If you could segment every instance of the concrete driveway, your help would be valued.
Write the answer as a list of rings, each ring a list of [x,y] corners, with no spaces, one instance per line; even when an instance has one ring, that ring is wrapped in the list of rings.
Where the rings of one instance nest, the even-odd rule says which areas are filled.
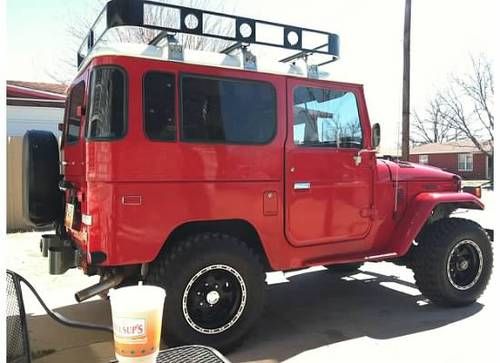
[[[498,268],[494,269],[493,277],[486,292],[477,303],[464,308],[446,309],[436,307],[423,298],[413,284],[413,273],[405,268],[384,262],[365,264],[357,273],[348,275],[334,274],[321,267],[283,274],[279,271],[268,275],[267,305],[264,314],[250,335],[240,347],[228,356],[232,362],[313,362],[354,361],[386,362],[390,361],[431,362],[495,361],[494,357],[500,356],[497,328],[500,317],[500,284]],[[95,282],[97,278],[89,278],[74,270],[60,276],[49,276],[47,261],[41,257],[38,250],[39,233],[8,234],[7,241],[7,267],[20,273],[34,284],[49,305],[68,317],[80,320],[110,324],[109,303],[98,299],[79,304],[74,303],[73,293]],[[113,356],[112,336],[108,334],[62,327],[50,320],[29,293],[25,293],[32,350],[38,363],[81,362],[108,362]]]

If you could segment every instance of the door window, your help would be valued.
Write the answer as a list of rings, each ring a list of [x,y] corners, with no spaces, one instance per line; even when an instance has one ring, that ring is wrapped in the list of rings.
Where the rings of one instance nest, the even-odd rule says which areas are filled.
[[[65,141],[68,143],[74,143],[78,141],[80,137],[81,117],[77,113],[77,106],[83,106],[85,86],[83,81],[74,86],[70,93],[69,100],[69,104],[67,110],[68,114],[67,119],[67,123],[66,136]]]
[[[175,110],[175,80],[174,75],[160,72],[148,72],[144,79],[144,125],[146,134],[150,139],[164,141],[172,141],[176,139]]]
[[[90,110],[88,119],[87,138],[95,140],[107,140],[120,138],[125,134],[126,126],[126,101],[125,78],[124,72],[118,68],[114,67],[100,67],[93,70],[91,80]]]
[[[312,87],[297,87],[294,92],[294,122],[293,135],[295,144],[306,146],[326,146],[344,148],[351,148],[362,149],[362,132],[356,99],[354,93],[348,91],[344,91]]]

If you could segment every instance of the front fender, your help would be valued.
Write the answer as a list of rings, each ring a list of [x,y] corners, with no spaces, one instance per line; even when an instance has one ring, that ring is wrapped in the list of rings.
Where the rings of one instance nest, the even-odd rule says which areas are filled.
[[[397,253],[398,257],[406,254],[415,238],[427,221],[435,207],[441,204],[453,204],[454,207],[468,209],[484,209],[484,204],[475,196],[471,194],[462,192],[441,192],[437,193],[421,193],[416,196],[407,208],[404,216],[398,224],[391,239],[392,250]]]

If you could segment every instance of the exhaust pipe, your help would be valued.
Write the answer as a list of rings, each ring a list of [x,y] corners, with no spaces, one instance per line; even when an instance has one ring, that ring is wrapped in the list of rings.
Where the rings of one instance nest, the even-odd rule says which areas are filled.
[[[105,291],[115,287],[121,283],[124,279],[124,275],[114,275],[103,279],[103,280],[98,283],[75,293],[75,299],[79,303],[99,294]]]

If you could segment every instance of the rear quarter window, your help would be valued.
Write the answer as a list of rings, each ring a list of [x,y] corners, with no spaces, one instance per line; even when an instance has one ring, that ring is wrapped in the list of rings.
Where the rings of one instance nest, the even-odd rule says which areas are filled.
[[[143,84],[144,90],[144,126],[146,135],[152,140],[163,141],[174,141],[176,137],[175,108],[175,76],[170,73],[156,72],[149,72],[145,75]]]
[[[240,144],[264,144],[270,142],[274,137],[276,130],[276,96],[274,88],[270,83],[231,79],[218,79],[186,75],[182,77],[182,141]]]

